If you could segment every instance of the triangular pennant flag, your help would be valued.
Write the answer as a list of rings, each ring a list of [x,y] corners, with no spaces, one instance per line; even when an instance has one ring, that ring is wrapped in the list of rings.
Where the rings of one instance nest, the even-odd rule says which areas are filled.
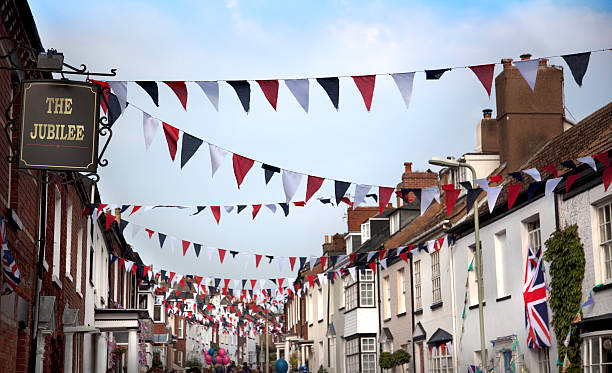
[[[181,150],[181,169],[186,164],[199,148],[203,142],[203,140],[189,134],[183,131],[183,138]]]
[[[425,70],[426,76],[426,80],[439,80],[443,74],[447,71],[452,70],[449,68],[443,68],[445,69]]]
[[[224,206],[224,208],[228,214],[232,212],[234,208],[234,206]]]
[[[219,224],[220,218],[220,214],[221,214],[220,210],[220,206],[210,206],[211,211],[214,217],[217,222],[217,224]]]
[[[348,270],[350,275],[353,280],[356,280],[356,268],[354,267],[350,267]]]
[[[122,219],[121,219],[119,224],[119,228],[122,235],[129,222]]]
[[[300,263],[300,265],[298,269],[301,269],[305,265],[307,258],[305,257],[299,257]]]
[[[510,210],[514,204],[518,196],[522,186],[521,184],[512,184],[507,186],[508,190],[508,210]]]
[[[583,78],[587,70],[589,62],[591,52],[584,52],[575,54],[563,55],[562,57],[568,65],[573,76],[576,82],[580,86],[582,86]]]
[[[421,190],[420,203],[420,212],[422,216],[431,204],[434,198],[440,203],[440,189],[436,186],[432,186],[430,187],[424,188]]]
[[[188,249],[191,243],[188,241],[182,240],[183,254],[183,256],[185,256]]]
[[[158,92],[158,86],[156,82],[154,81],[136,81],[135,83],[145,90],[148,95],[149,95],[156,106],[159,106],[159,102],[158,99],[159,95]]]
[[[394,189],[393,187],[384,187],[380,186],[379,189],[379,213],[382,214],[386,207],[392,195],[393,195]]]
[[[555,178],[558,177],[558,172],[556,168],[553,164],[549,164],[541,166],[541,170],[542,169],[551,173]]]
[[[611,167],[609,155],[607,152],[605,152],[603,153],[594,154],[593,157],[595,159],[605,166],[606,167]]]
[[[164,81],[164,83],[170,87],[177,97],[184,108],[186,111],[187,100],[188,94],[186,85],[184,81]]]
[[[376,262],[370,262],[369,264],[368,262],[368,266],[374,273],[375,275],[376,271]]]
[[[274,204],[266,204],[266,207],[274,214],[276,211],[276,205]]]
[[[277,102],[279,85],[278,80],[256,80],[262,90],[266,98],[271,105],[275,111],[277,108]]]
[[[531,201],[532,199],[536,194],[541,184],[540,180],[529,184],[527,192],[528,201]]]
[[[228,153],[228,151],[224,149],[220,148],[215,145],[211,144],[209,144],[209,149],[211,161],[212,175],[213,176]]]
[[[317,258],[318,257],[310,257],[309,261],[310,265],[310,270],[313,270],[315,266]]]
[[[399,257],[407,263],[408,263],[408,253],[404,252],[403,252],[399,254]]]
[[[176,128],[162,121],[163,126],[163,130],[167,141],[169,151],[172,161],[174,161],[177,150],[177,144],[179,136],[179,129]]]
[[[115,220],[115,216],[110,213],[105,213],[106,225],[106,230],[110,229],[110,228]]]
[[[127,81],[109,81],[108,83],[114,94],[117,98],[120,105],[120,109],[121,113],[126,110],[127,104]]]
[[[375,86],[376,75],[366,75],[362,76],[352,76],[355,83],[362,96],[365,105],[367,110],[370,111],[372,99],[373,97],[373,93]]]
[[[602,179],[604,186],[604,191],[605,189],[606,193],[612,181],[612,167],[608,167],[604,169],[602,175]]]
[[[595,161],[592,156],[587,156],[583,157],[577,158],[578,161],[582,163],[588,164],[594,171],[597,171],[597,169]]]
[[[237,205],[237,214],[240,214],[247,206],[245,205]]]
[[[367,194],[370,191],[371,187],[370,185],[357,184],[355,188],[355,195],[353,203],[353,209],[354,209],[364,202]]]
[[[199,213],[202,211],[207,207],[205,206],[198,206],[196,207],[197,211],[193,214],[192,213],[192,217],[194,215],[200,214]]]
[[[253,219],[254,219],[262,206],[261,204],[255,204],[257,205],[252,205],[253,211],[252,210],[252,215]]]
[[[477,200],[478,196],[484,191],[480,188],[478,187],[476,188],[471,188],[467,189],[466,206],[466,213],[469,213],[470,210],[474,208],[474,202]]]
[[[110,86],[108,82],[91,79],[91,82],[100,85],[102,89],[101,92],[102,97],[100,99],[100,105],[104,113],[106,114],[107,112],[108,106],[107,108],[106,102],[108,102],[110,94]]]
[[[530,59],[528,60],[524,60],[514,61],[513,63],[517,68],[533,92],[534,90],[537,76],[540,59]]]
[[[501,186],[497,186],[493,187],[488,187],[485,189],[487,194],[487,200],[490,214],[491,213],[492,213],[495,207],[498,198],[503,187]]]
[[[219,97],[219,86],[217,81],[197,81],[196,84],[198,84],[214,107],[216,111],[218,111]]]
[[[287,217],[289,213],[289,204],[287,203],[279,203],[280,206],[283,210],[285,217]]]
[[[405,103],[407,110],[409,107],[410,101],[413,88],[414,72],[410,72],[408,73],[403,73],[391,74],[391,75],[399,90]]]
[[[176,247],[177,242],[177,238],[173,236],[170,236],[171,249],[172,253],[173,254],[174,254]]]
[[[265,181],[266,185],[267,185],[275,173],[280,173],[280,168],[266,164],[262,164],[262,169],[264,169]]]
[[[495,64],[488,64],[484,65],[468,66],[474,73],[482,84],[490,98],[491,95],[491,90],[494,73]]]
[[[197,257],[199,257],[200,252],[201,248],[201,244],[195,243],[193,243],[194,249],[196,256]],[[199,283],[198,284],[199,286]]]
[[[331,267],[335,267],[338,259],[338,258],[339,257],[334,255],[329,257],[330,259],[330,265]]]
[[[151,230],[147,228],[145,230],[148,234],[149,235],[149,239],[151,239],[153,234],[156,232],[152,230]]]
[[[336,204],[339,204],[344,196],[351,184],[350,182],[347,182],[336,180],[334,181],[335,191]]]
[[[380,260],[381,267],[383,270],[387,269],[387,258]]]
[[[523,178],[521,172],[519,171],[509,173],[510,177],[511,176],[519,182],[523,183]]]
[[[263,256],[259,254],[255,254],[256,269],[257,267],[258,269],[258,267]]]
[[[547,197],[551,195],[556,187],[561,182],[563,178],[561,177],[557,177],[559,178],[555,178],[547,180],[545,186],[545,197]]]
[[[162,249],[167,236],[165,234],[158,232],[158,237],[160,245],[160,249],[161,247]]]
[[[455,189],[453,184],[447,184],[442,186],[442,188],[445,192],[447,216],[450,216],[458,197],[461,190],[459,189]]]
[[[321,268],[323,270],[325,270],[325,266],[327,261],[327,257],[326,256],[322,256],[321,258],[320,256]]]
[[[292,271],[294,270],[294,266],[296,261],[296,257],[289,257],[289,259],[291,270]]]
[[[322,87],[326,92],[333,104],[338,111],[339,103],[339,79],[336,77],[327,77],[325,78],[316,78],[317,81]]]
[[[287,170],[283,170],[282,176],[283,186],[286,198],[286,202],[290,202],[294,195],[300,183],[302,176],[302,174]]]
[[[239,189],[246,175],[254,164],[254,160],[239,155],[234,153],[232,159],[233,163],[234,173],[237,183]]]
[[[541,176],[539,172],[536,168],[532,168],[524,170],[522,172],[527,174],[532,177],[535,181],[541,181]]]
[[[573,184],[581,175],[581,173],[576,173],[578,174],[571,174],[567,176],[566,183],[566,195],[569,191],[569,190]]]
[[[309,202],[308,201],[320,188],[325,179],[323,178],[310,175],[308,175],[307,182],[306,195],[305,202]]]
[[[135,238],[138,233],[143,230],[143,227],[139,225],[135,224],[132,223],[132,239]]]
[[[118,98],[114,94],[110,94],[108,98],[108,122],[109,126],[112,126],[122,113],[122,107],[120,102]]]
[[[309,79],[289,79],[284,81],[286,85],[298,102],[307,113],[309,109]]]
[[[223,263],[225,257],[226,251],[225,249],[219,249],[221,248],[217,249],[218,251],[220,262]]]
[[[134,205],[132,210],[130,214],[127,216],[130,216],[142,208],[142,206],[136,205]]]
[[[248,113],[250,109],[250,85],[248,81],[244,80],[239,80],[235,81],[226,81],[235,91],[243,107],[244,111]]]

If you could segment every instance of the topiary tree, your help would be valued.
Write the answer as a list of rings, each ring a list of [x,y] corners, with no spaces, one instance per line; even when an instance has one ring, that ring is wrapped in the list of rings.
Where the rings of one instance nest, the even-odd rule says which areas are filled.
[[[404,365],[409,363],[411,359],[411,356],[407,351],[400,349],[393,353],[391,357],[393,364],[394,368],[396,366],[401,366],[402,370],[402,372],[406,372],[405,371]]]
[[[550,263],[550,292],[549,303],[553,312],[552,325],[557,337],[558,351],[558,361],[563,361],[566,353],[571,364],[565,373],[579,373],[581,369],[580,358],[580,347],[581,341],[577,333],[572,332],[568,347],[563,344],[574,316],[579,312],[582,298],[582,283],[584,276],[585,265],[584,250],[579,237],[577,224],[555,232],[544,242],[547,249],[543,258]]]
[[[384,369],[390,369],[394,367],[395,366],[393,361],[392,354],[388,352],[381,352],[379,359],[379,366]]]

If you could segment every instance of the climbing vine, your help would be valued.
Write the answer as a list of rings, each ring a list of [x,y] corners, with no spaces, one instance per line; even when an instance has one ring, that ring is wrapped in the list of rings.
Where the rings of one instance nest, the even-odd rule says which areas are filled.
[[[551,235],[545,243],[547,248],[543,258],[550,263],[550,292],[549,303],[553,311],[552,326],[557,337],[558,349],[558,362],[563,362],[566,353],[571,364],[565,373],[580,373],[580,339],[573,329],[570,337],[568,347],[563,344],[574,317],[580,310],[580,305],[582,297],[582,283],[584,276],[585,265],[584,248],[579,238],[577,225],[572,225],[562,230],[558,230]]]

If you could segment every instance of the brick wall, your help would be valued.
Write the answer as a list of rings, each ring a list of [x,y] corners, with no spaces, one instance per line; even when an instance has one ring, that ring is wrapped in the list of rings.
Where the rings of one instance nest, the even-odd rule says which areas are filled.
[[[361,232],[361,224],[379,213],[379,206],[360,206],[355,209],[349,208],[347,210],[347,223],[349,232]]]

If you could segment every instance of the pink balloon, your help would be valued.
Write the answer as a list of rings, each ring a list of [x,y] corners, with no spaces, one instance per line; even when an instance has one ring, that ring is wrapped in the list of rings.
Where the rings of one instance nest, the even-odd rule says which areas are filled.
[[[223,364],[225,365],[229,363],[230,361],[230,360],[229,356],[225,355],[224,357],[223,355]]]
[[[220,348],[218,352],[218,355],[221,356],[225,356],[226,352],[226,350],[222,348]]]
[[[216,363],[221,364],[222,364],[223,360],[222,356],[216,356]]]
[[[212,356],[208,354],[206,354],[205,357],[206,362],[209,364],[213,363],[212,362]]]

